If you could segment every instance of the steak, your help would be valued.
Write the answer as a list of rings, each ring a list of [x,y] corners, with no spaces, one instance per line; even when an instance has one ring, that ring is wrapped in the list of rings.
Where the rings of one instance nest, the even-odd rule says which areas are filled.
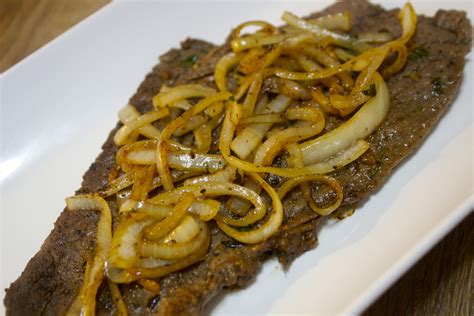
[[[367,140],[371,148],[359,159],[330,174],[339,180],[344,190],[344,200],[339,212],[357,207],[380,188],[397,165],[417,149],[455,98],[460,86],[466,55],[471,49],[471,25],[464,12],[440,10],[433,18],[419,16],[416,33],[408,44],[409,59],[401,72],[387,80],[391,96],[390,110],[387,119]],[[202,262],[162,278],[160,295],[156,295],[136,284],[120,285],[130,315],[157,314],[198,314],[211,299],[224,289],[243,287],[256,275],[265,259],[276,255],[284,265],[290,264],[294,258],[315,246],[317,241],[316,229],[321,222],[314,212],[310,210],[300,192],[294,191],[283,201],[285,217],[279,232],[265,242],[254,245],[245,245],[235,241],[220,231],[215,224],[210,224],[212,239],[210,249]],[[73,212],[65,210],[59,217],[53,230],[39,251],[30,261],[22,274],[7,290],[4,302],[8,315],[64,315],[81,287],[87,257],[94,251],[96,227],[99,216],[97,212]],[[146,77],[130,101],[142,114],[152,108],[151,100],[161,86],[194,83],[213,85],[213,69],[217,60],[229,51],[229,45],[217,46],[198,40],[188,39],[181,44],[181,49],[173,49],[160,58],[160,62]],[[342,1],[311,17],[349,10],[352,16],[352,33],[388,31],[396,38],[402,32],[394,10],[390,12],[364,1]],[[120,125],[118,124],[102,147],[103,151],[85,174],[79,193],[97,192],[106,186],[109,173],[114,166],[117,147],[113,144],[112,136]],[[98,309],[101,314],[114,314],[116,310],[105,285],[98,292]],[[116,216],[116,207],[113,200],[109,199],[112,212]],[[278,182],[277,176],[271,183]],[[196,60],[197,65],[189,65]]]

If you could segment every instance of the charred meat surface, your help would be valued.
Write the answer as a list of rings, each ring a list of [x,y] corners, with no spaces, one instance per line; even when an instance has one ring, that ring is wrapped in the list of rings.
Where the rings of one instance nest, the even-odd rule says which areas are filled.
[[[389,114],[385,122],[367,139],[371,147],[360,159],[331,174],[340,181],[344,189],[343,209],[357,207],[379,188],[398,164],[417,149],[455,98],[462,80],[465,57],[471,46],[471,25],[464,13],[453,11],[440,11],[432,18],[419,16],[415,37],[408,43],[409,59],[404,69],[387,81],[391,97]],[[298,192],[293,192],[284,201],[285,219],[280,231],[266,242],[255,245],[242,245],[221,232],[216,225],[211,225],[212,242],[208,253],[202,262],[179,272],[173,273],[161,279],[161,292],[158,296],[134,284],[120,286],[130,315],[157,314],[199,314],[207,303],[223,289],[243,287],[253,278],[266,258],[275,255],[286,265],[299,255],[315,246],[317,241],[316,232],[319,221]],[[81,287],[85,264],[95,247],[95,232],[99,215],[92,212],[75,212],[63,211],[41,249],[30,261],[21,276],[7,290],[4,302],[9,315],[64,315]],[[216,46],[202,41],[189,39],[182,43],[181,49],[174,49],[162,56],[160,62],[144,80],[130,101],[142,114],[152,108],[151,99],[163,84],[172,85],[192,82],[213,85],[213,68],[218,59],[229,50],[228,46]],[[357,34],[361,32],[387,30],[395,37],[399,36],[401,30],[396,17],[397,11],[387,11],[363,1],[342,1],[314,16],[338,12],[349,11],[352,16],[352,33]],[[103,147],[103,151],[85,174],[82,186],[78,193],[96,192],[106,185],[109,172],[113,168],[117,149],[112,140],[113,130]],[[98,297],[98,308],[101,314],[114,314],[114,308],[105,286],[100,291]],[[110,201],[112,211],[116,217],[115,205]]]

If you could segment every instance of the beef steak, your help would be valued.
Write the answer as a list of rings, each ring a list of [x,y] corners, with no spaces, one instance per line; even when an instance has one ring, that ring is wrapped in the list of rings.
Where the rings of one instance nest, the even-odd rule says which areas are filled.
[[[344,199],[342,209],[357,207],[380,187],[400,161],[414,152],[455,98],[460,86],[466,56],[471,46],[471,24],[464,13],[455,11],[440,11],[432,18],[419,16],[416,33],[408,45],[410,57],[404,70],[387,80],[391,96],[390,110],[386,121],[367,139],[371,148],[358,160],[331,174],[339,180],[344,189]],[[275,255],[286,265],[303,252],[314,247],[317,240],[316,229],[320,221],[309,208],[299,192],[295,192],[284,200],[285,219],[280,231],[267,241],[256,245],[242,245],[220,231],[216,225],[211,224],[212,242],[208,253],[203,261],[193,266],[162,278],[159,297],[136,284],[120,285],[130,315],[157,314],[198,314],[210,300],[225,288],[243,287],[253,278],[266,258]],[[72,212],[64,210],[58,219],[53,230],[39,251],[30,261],[22,274],[7,290],[4,302],[8,315],[64,315],[81,287],[86,259],[94,251],[96,224],[100,215],[93,212]],[[130,102],[143,113],[151,109],[151,99],[163,84],[172,85],[192,82],[213,85],[212,73],[216,61],[229,50],[228,45],[216,46],[199,40],[189,39],[182,43],[181,49],[173,49],[160,58],[160,63],[147,75]],[[352,13],[352,33],[357,34],[361,32],[387,30],[395,37],[399,36],[401,31],[396,15],[397,10],[389,11],[363,1],[341,1],[314,16],[346,11]],[[116,147],[111,139],[117,127],[111,133],[103,147],[103,151],[85,174],[79,193],[97,192],[107,184],[107,177],[115,162]],[[106,287],[101,287],[98,296],[98,308],[101,314],[114,314],[114,308]],[[197,67],[187,68],[186,63],[191,59],[198,59]],[[110,200],[111,209],[116,216],[114,201]],[[426,54],[417,54],[422,49]]]

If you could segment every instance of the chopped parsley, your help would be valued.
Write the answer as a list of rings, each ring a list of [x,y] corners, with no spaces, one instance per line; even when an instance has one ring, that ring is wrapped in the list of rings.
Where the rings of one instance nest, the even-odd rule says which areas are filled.
[[[405,76],[409,78],[410,78],[415,81],[420,79],[421,78],[418,72],[416,71],[410,71],[412,72],[407,72],[409,73]]]
[[[417,60],[421,58],[425,57],[429,55],[429,52],[426,48],[422,47],[416,47],[416,48],[412,50],[408,57],[408,59],[413,60]]]
[[[363,90],[362,93],[367,96],[372,96],[372,97],[376,95],[376,89],[375,84],[371,84],[368,89]]]
[[[196,55],[191,55],[191,56],[185,59],[181,62],[181,66],[184,68],[190,68],[194,66],[198,60],[200,58]]]

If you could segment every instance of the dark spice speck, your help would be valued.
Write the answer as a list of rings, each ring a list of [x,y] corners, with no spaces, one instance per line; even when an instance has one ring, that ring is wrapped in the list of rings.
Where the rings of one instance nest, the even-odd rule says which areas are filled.
[[[362,91],[364,95],[369,96],[375,96],[376,94],[376,89],[375,84],[371,84],[368,89],[366,89]]]
[[[432,91],[434,95],[439,96],[443,94],[443,83],[440,77],[436,77],[431,81],[432,87]]]

